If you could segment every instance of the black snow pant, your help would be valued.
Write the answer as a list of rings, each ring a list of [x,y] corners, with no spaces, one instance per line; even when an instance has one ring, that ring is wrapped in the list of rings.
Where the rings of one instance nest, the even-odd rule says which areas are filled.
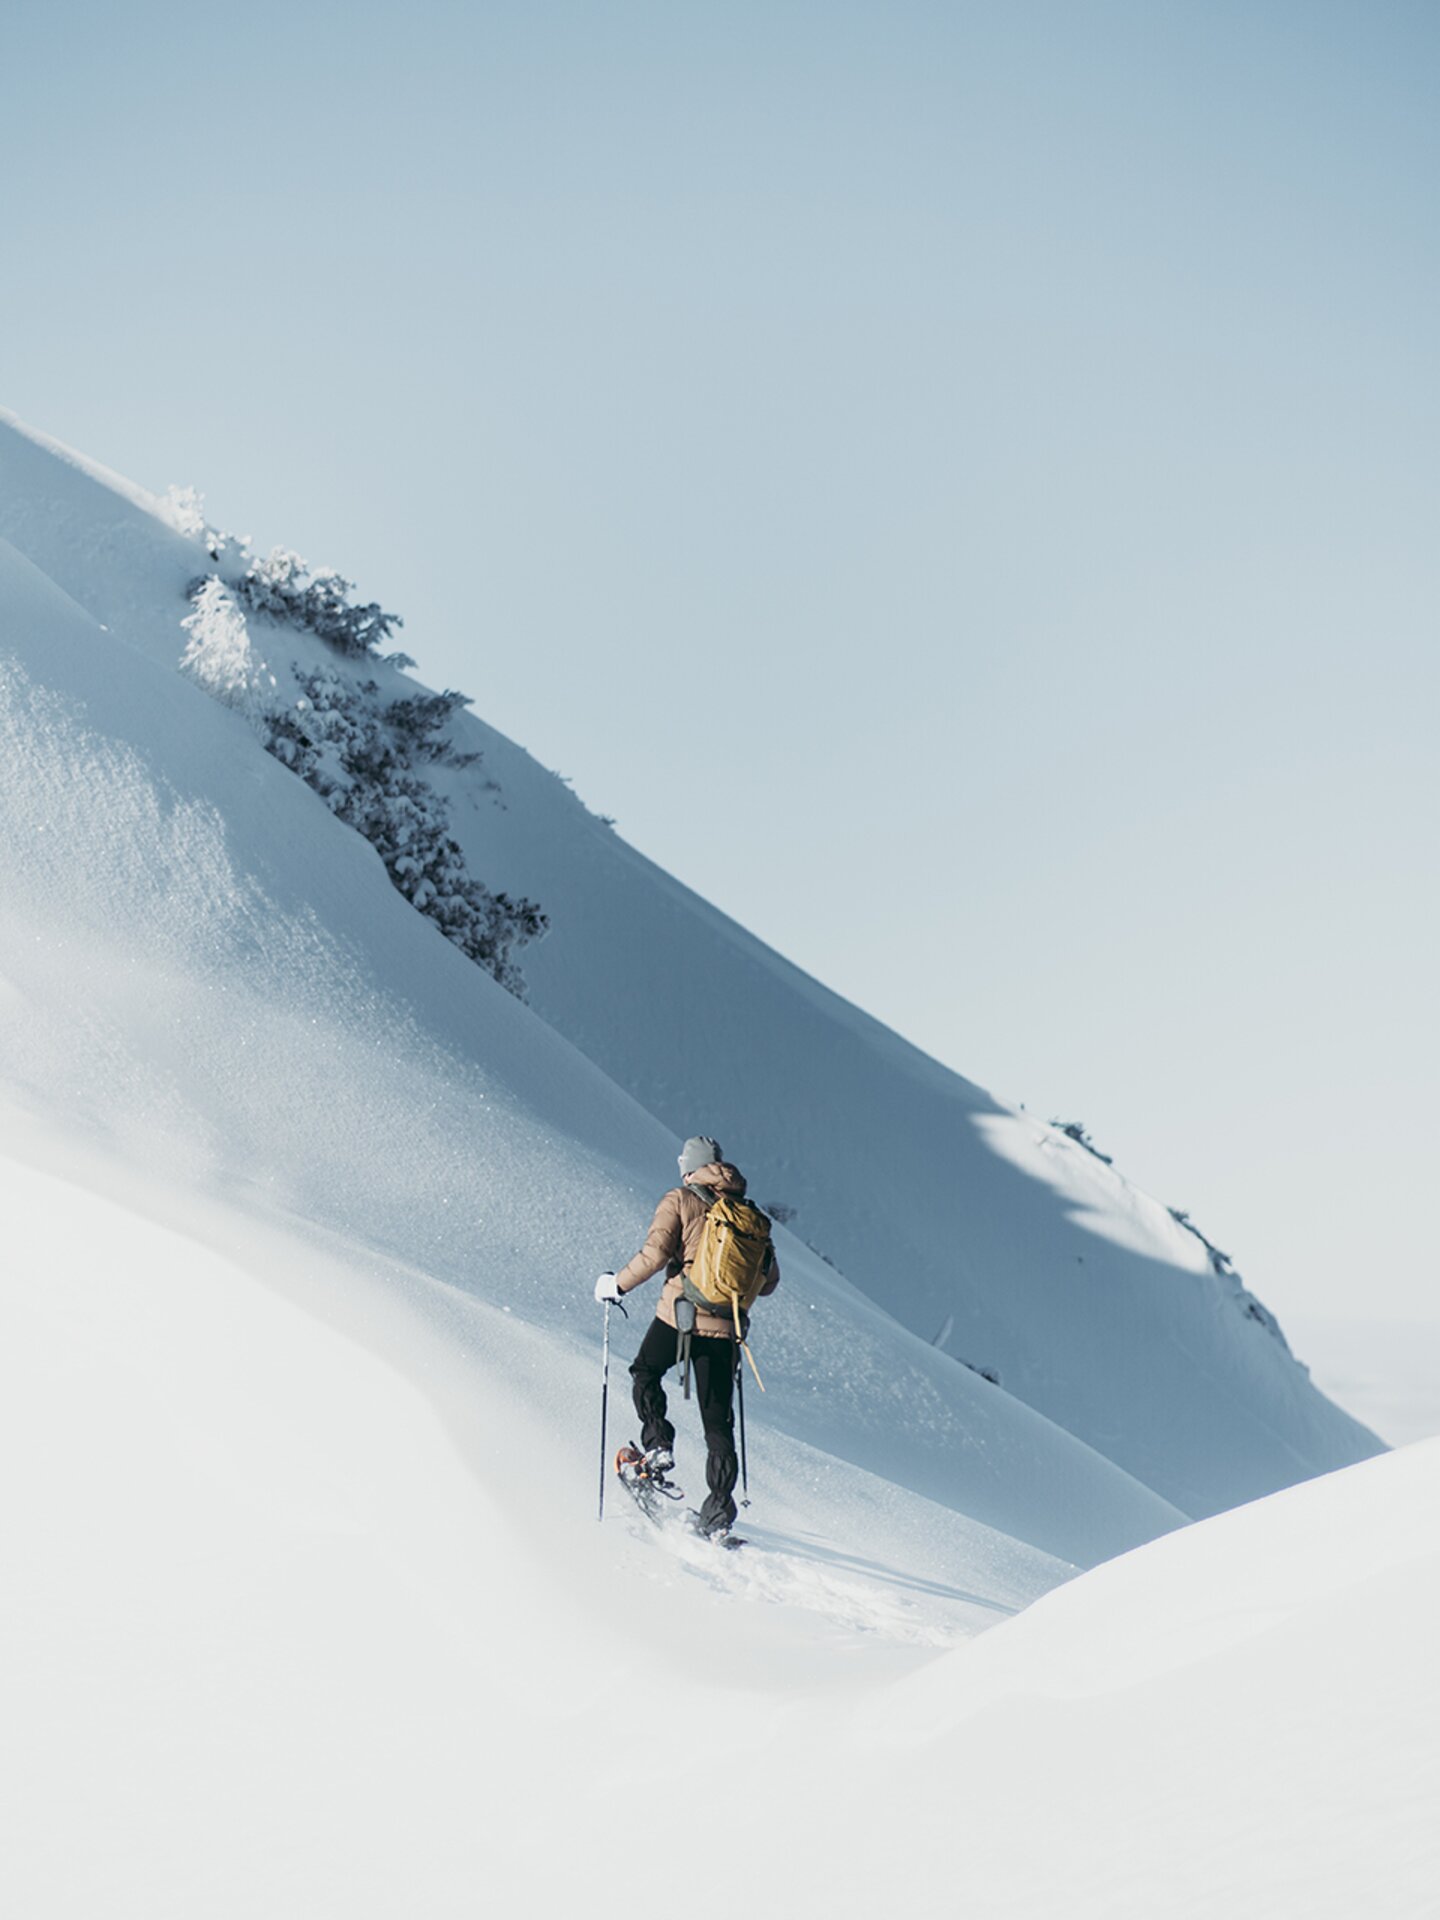
[[[708,1496],[700,1511],[701,1526],[707,1533],[732,1525],[737,1512],[733,1494],[738,1476],[733,1407],[737,1346],[728,1338],[693,1335],[690,1345],[694,1388],[706,1440]],[[667,1415],[667,1399],[662,1383],[664,1374],[677,1363],[679,1337],[675,1329],[657,1317],[647,1331],[631,1367],[634,1405],[641,1424],[641,1446],[645,1449],[662,1445],[673,1450],[676,1432]]]

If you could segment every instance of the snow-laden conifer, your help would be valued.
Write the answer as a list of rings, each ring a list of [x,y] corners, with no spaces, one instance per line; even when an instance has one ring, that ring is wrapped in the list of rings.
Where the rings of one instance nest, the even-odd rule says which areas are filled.
[[[445,759],[447,746],[437,733],[463,695],[407,697],[385,703],[374,680],[357,682],[331,668],[297,674],[298,700],[270,717],[268,742],[272,752],[323,796],[335,815],[360,832],[378,851],[394,885],[454,943],[516,995],[523,994],[523,980],[512,950],[546,930],[546,917],[533,902],[489,891],[468,872],[463,852],[450,831],[448,802],[415,770],[415,761]],[[455,756],[464,764],[475,756]]]
[[[344,655],[357,656],[375,653],[394,628],[404,625],[399,616],[383,611],[377,602],[355,605],[348,599],[354,585],[329,567],[312,570],[295,551],[276,547],[265,558],[251,558],[235,589],[244,606],[271,618],[307,628]]]
[[[481,756],[456,750],[449,722],[470,699],[452,688],[436,694],[420,687],[387,701],[375,679],[291,661],[280,670],[296,696],[289,698],[255,650],[246,615],[315,635],[346,660],[372,660],[401,619],[372,603],[352,604],[352,584],[331,569],[315,569],[293,550],[277,547],[262,559],[251,554],[248,542],[211,528],[194,489],[172,489],[168,505],[174,525],[216,557],[233,545],[245,559],[243,571],[202,576],[190,583],[191,611],[181,624],[191,637],[181,664],[211,695],[246,714],[272,754],[321,795],[333,812],[375,846],[395,887],[457,946],[520,998],[525,988],[513,951],[545,931],[548,919],[534,902],[491,891],[468,871],[463,851],[450,831],[449,807],[420,771],[427,763],[470,768]],[[397,669],[414,665],[410,656],[391,652],[379,664]]]
[[[192,612],[180,623],[190,637],[181,662],[182,668],[211,696],[240,712],[263,733],[266,729],[266,716],[275,701],[276,679],[253,645],[243,610],[219,576],[208,576],[192,594]]]

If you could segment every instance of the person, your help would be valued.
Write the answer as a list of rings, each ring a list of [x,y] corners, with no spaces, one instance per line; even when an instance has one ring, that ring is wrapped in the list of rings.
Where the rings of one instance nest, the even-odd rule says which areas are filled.
[[[596,1302],[616,1302],[664,1269],[666,1278],[656,1313],[630,1368],[647,1474],[664,1479],[673,1467],[674,1427],[669,1418],[663,1378],[677,1360],[680,1345],[675,1306],[684,1298],[681,1276],[696,1256],[708,1207],[718,1193],[746,1194],[746,1180],[711,1137],[687,1138],[678,1159],[681,1184],[661,1197],[642,1249],[617,1273],[602,1273],[595,1286]],[[737,1510],[733,1496],[738,1474],[734,1429],[734,1392],[739,1353],[733,1316],[698,1308],[691,1344],[695,1389],[707,1447],[707,1497],[699,1513],[699,1531],[708,1535],[721,1535],[733,1525]],[[761,1294],[773,1294],[780,1280],[774,1254]]]

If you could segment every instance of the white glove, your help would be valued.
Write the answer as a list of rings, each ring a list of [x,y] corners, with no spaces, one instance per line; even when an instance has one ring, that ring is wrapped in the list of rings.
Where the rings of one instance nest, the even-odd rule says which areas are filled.
[[[608,1272],[600,1275],[595,1284],[594,1297],[598,1304],[618,1303],[623,1296],[614,1273]]]

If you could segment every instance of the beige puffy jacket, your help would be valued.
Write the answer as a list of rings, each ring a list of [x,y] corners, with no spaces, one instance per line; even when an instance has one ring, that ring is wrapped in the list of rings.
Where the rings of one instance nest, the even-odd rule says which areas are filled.
[[[743,1177],[731,1163],[714,1162],[689,1176],[686,1184],[668,1191],[660,1201],[642,1249],[616,1276],[621,1293],[628,1293],[664,1269],[667,1277],[657,1309],[658,1317],[674,1327],[676,1301],[682,1297],[681,1272],[694,1260],[707,1211],[706,1202],[690,1189],[697,1186],[744,1195],[747,1186]],[[734,1338],[733,1318],[699,1308],[695,1330],[701,1336]],[[773,1294],[779,1282],[778,1260],[774,1260],[769,1278],[761,1289],[762,1295]]]

